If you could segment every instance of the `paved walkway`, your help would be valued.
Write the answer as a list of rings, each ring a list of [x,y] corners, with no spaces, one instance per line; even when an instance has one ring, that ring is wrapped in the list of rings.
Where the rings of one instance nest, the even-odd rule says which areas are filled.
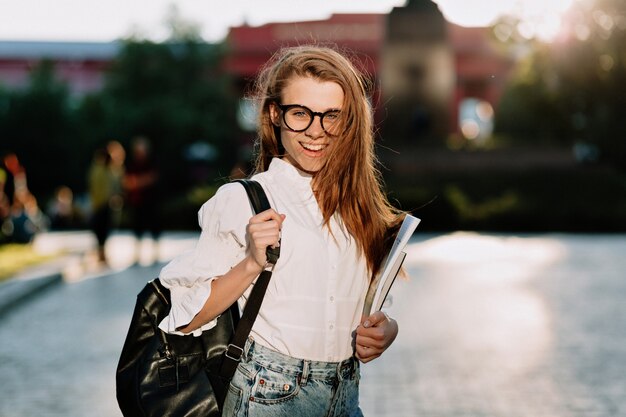
[[[626,291],[626,236],[553,236],[514,238],[490,235],[454,234],[424,238],[411,244],[406,264],[413,278],[398,283],[393,290],[394,301],[389,311],[400,323],[400,336],[384,356],[362,368],[361,401],[365,416],[494,417],[605,417],[626,416],[626,306],[622,299]],[[115,399],[114,380],[115,368],[137,293],[160,269],[156,267],[134,267],[56,286],[3,316],[0,322],[0,417],[54,416],[73,417],[120,417]]]

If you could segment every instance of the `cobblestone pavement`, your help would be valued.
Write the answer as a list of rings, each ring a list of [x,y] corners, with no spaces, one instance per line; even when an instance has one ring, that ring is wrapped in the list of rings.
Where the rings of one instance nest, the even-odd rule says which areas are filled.
[[[626,416],[626,305],[621,299],[626,292],[626,236],[537,235],[522,237],[460,233],[420,238],[410,245],[406,263],[411,279],[398,282],[393,289],[393,304],[387,311],[400,322],[400,336],[384,356],[362,367],[361,402],[365,416],[409,416],[450,417],[473,416],[518,417],[565,417]],[[4,316],[0,324],[0,417],[62,416],[120,417],[115,399],[114,378],[115,368],[138,290],[159,271],[159,267],[134,267],[118,272],[55,287]]]

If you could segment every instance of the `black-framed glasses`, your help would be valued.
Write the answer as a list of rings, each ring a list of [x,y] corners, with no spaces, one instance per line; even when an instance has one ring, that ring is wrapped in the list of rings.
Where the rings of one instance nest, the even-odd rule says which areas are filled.
[[[323,112],[315,112],[305,106],[297,104],[292,104],[284,105],[277,103],[275,104],[281,109],[283,122],[288,129],[294,132],[302,132],[308,129],[312,124],[315,116],[319,116],[322,129],[329,135],[333,135],[337,132],[333,131],[337,126],[340,119],[340,110],[333,109]]]

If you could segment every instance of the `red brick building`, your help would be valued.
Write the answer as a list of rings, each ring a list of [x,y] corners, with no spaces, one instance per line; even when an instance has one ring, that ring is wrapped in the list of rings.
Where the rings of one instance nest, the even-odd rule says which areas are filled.
[[[244,26],[231,28],[227,37],[227,41],[232,51],[226,63],[227,68],[243,80],[254,77],[262,65],[282,46],[290,46],[313,42],[322,44],[327,43],[335,44],[355,52],[361,59],[366,70],[375,75],[379,67],[379,60],[385,37],[385,23],[386,15],[380,14],[334,14],[328,20],[287,23],[272,23],[256,27]]]

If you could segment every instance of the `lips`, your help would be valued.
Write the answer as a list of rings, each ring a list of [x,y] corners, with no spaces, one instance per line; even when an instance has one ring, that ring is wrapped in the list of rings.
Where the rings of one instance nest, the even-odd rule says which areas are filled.
[[[327,144],[318,144],[306,143],[300,142],[300,145],[305,149],[309,151],[316,152],[322,151],[324,149],[329,145]]]

